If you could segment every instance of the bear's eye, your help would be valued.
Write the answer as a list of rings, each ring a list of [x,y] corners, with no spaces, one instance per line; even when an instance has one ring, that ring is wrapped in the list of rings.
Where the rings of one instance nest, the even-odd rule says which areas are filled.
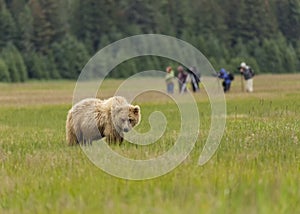
[[[126,120],[127,119],[122,119],[120,120],[124,123]]]
[[[133,121],[133,119],[129,119],[129,122],[132,123]]]

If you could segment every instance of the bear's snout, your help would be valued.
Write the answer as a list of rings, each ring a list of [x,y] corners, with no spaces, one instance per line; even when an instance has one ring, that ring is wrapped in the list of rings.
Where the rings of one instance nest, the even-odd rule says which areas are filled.
[[[128,132],[129,130],[129,128],[124,128],[123,130],[124,132]]]

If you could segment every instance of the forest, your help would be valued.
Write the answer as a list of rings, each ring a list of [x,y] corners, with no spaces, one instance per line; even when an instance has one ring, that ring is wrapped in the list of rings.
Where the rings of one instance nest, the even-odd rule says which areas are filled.
[[[191,44],[201,51],[208,59],[216,70],[223,67],[234,72],[241,61],[245,61],[258,73],[294,73],[300,71],[300,0],[189,0],[185,1],[179,0],[72,0],[0,0],[0,82],[23,82],[33,79],[39,80],[56,79],[77,79],[83,67],[96,52],[107,45],[120,39],[130,36],[149,33],[169,35],[183,40]],[[123,78],[145,69],[164,69],[166,65],[166,59],[148,56],[140,60],[133,59],[120,65],[121,72],[111,72],[111,78]]]

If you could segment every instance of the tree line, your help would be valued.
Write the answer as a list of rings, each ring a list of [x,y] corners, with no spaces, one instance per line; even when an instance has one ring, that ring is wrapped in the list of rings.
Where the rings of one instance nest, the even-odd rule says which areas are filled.
[[[173,36],[188,42],[200,50],[209,60],[216,70],[224,67],[234,72],[241,61],[245,61],[252,66],[257,73],[287,73],[300,71],[300,0],[186,0],[164,0],[158,1],[144,0],[14,0],[0,0],[0,82],[23,82],[29,79],[76,79],[84,66],[97,51],[109,44],[125,37],[139,34],[152,33],[163,34]],[[130,60],[121,65],[117,72],[112,72],[111,76],[117,78],[129,76],[143,69],[164,69],[167,65],[167,61],[158,57],[146,57],[142,60]]]

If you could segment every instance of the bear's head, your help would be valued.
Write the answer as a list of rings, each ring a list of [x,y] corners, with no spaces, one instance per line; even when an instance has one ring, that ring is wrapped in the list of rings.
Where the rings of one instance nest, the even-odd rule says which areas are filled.
[[[138,105],[132,106],[134,105],[130,105],[129,109],[129,113],[128,118],[129,116],[129,121],[132,127],[133,127],[139,124],[141,119],[140,107]]]
[[[128,132],[135,126],[139,124],[141,117],[140,108],[138,105],[132,106],[134,105],[126,105],[124,106],[118,106],[113,109],[112,110],[112,115],[113,125],[120,135],[122,135],[123,132]]]

